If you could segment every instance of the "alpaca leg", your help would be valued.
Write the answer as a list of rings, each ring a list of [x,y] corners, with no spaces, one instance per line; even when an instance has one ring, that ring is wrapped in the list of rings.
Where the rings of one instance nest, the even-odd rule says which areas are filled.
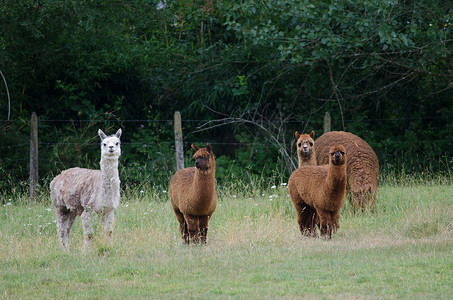
[[[91,243],[93,239],[93,227],[92,212],[90,212],[91,208],[86,208],[81,215],[83,231],[84,231],[84,237],[85,241],[84,246],[85,250],[87,250],[91,244]]]
[[[69,251],[68,247],[68,243],[67,230],[65,225],[64,224],[68,221],[66,221],[69,215],[69,213],[65,212],[61,209],[57,208],[56,210],[57,224],[57,231],[60,242],[62,246],[65,251]]]
[[[58,208],[56,213],[57,217],[58,235],[60,239],[61,244],[64,250],[69,252],[69,244],[70,232],[75,220],[76,216],[76,214],[70,211],[65,208]]]
[[[297,221],[299,225],[300,232],[305,235],[306,234],[305,219],[305,210],[307,209],[307,205],[295,204],[295,207],[297,215]]]
[[[208,227],[208,223],[210,218],[210,216],[200,216],[199,218],[200,236],[201,242],[202,244],[206,244],[207,238]]]
[[[339,211],[337,212],[333,212],[331,215],[333,227],[333,233],[336,233],[337,231],[340,227],[339,222],[340,213]]]
[[[317,212],[320,218],[320,223],[321,235],[326,238],[329,239],[331,239],[332,233],[332,229],[333,225],[332,220],[332,216],[330,212],[329,211],[319,210]]]
[[[199,237],[200,239],[199,233],[200,235],[199,224],[199,218],[198,216],[190,215],[185,215],[185,218],[188,228],[189,235],[190,241],[191,242],[195,244],[199,243]]]
[[[306,223],[307,221],[306,227],[308,228],[308,232],[310,236],[316,237],[317,235],[316,228],[318,224],[319,226],[319,218],[315,208],[307,206],[307,212]]]
[[[316,210],[313,208],[305,204],[297,204],[295,206],[297,213],[297,219],[301,233],[307,236],[316,236],[316,225],[318,217],[317,218]]]
[[[77,216],[77,214],[71,212],[68,218],[67,225],[67,244],[69,244],[69,240],[71,231],[75,220]]]
[[[104,213],[103,220],[103,226],[104,232],[107,236],[111,237],[113,232],[114,218],[114,209],[107,211]]]
[[[176,217],[179,223],[179,227],[182,239],[183,239],[186,244],[190,243],[189,242],[189,235],[186,221],[185,220],[184,215],[178,210],[174,210]]]

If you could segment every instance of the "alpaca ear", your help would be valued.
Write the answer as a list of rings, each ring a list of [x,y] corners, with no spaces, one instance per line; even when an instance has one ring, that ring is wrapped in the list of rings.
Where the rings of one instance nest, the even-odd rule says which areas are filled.
[[[193,150],[197,151],[200,149],[194,144],[191,145],[191,146]]]
[[[207,143],[206,146],[207,151],[211,153],[212,153],[212,151],[211,147],[209,143]]]
[[[295,133],[295,135],[296,141],[300,136],[300,135],[297,130]]]
[[[119,139],[120,139],[122,132],[121,128],[116,132],[115,136]]]
[[[98,134],[101,139],[102,140],[103,140],[107,137],[105,133],[100,129],[98,130]]]
[[[313,140],[314,139],[315,133],[314,131],[311,131],[310,136]]]

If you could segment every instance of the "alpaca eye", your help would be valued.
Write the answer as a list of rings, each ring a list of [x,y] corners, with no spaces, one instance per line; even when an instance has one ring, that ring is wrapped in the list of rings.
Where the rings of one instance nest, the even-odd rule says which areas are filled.
[[[301,143],[300,144],[299,142],[298,147],[301,147]]]
[[[106,147],[107,146],[106,143],[103,143],[103,146]]]
[[[116,145],[117,147],[119,143],[117,141]]]
[[[311,145],[309,146],[313,146],[313,143],[312,142],[308,143]]]

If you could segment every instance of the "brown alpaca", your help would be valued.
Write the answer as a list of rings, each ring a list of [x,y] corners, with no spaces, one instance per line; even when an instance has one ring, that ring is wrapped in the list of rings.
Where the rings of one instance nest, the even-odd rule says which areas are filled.
[[[312,130],[310,134],[304,134],[300,135],[296,130],[295,134],[297,150],[298,160],[298,168],[299,168],[304,165],[316,165],[316,157],[314,153],[314,139],[313,141],[315,134]]]
[[[191,167],[179,170],[172,176],[169,187],[169,194],[172,206],[179,224],[181,235],[186,244],[193,243],[206,243],[208,227],[208,222],[216,207],[217,199],[215,188],[215,171],[216,165],[214,155],[209,144],[204,148],[199,148],[192,143],[192,148],[196,151],[193,157],[196,167]]]
[[[332,235],[339,227],[339,219],[340,211],[344,204],[346,191],[346,151],[344,147],[340,145],[336,145],[330,148],[330,158],[329,165],[317,166],[307,165],[295,170],[290,177],[288,184],[288,190],[297,213],[297,219],[300,231],[306,235],[316,236],[316,225],[320,227],[321,235],[329,239]]]
[[[361,210],[368,208],[374,208],[376,203],[376,192],[378,184],[379,168],[379,163],[376,155],[372,148],[361,138],[351,133],[342,131],[325,133],[316,140],[315,145],[316,157],[318,165],[327,164],[329,160],[328,150],[333,145],[343,145],[348,153],[347,172],[347,193],[350,202],[356,209]]]

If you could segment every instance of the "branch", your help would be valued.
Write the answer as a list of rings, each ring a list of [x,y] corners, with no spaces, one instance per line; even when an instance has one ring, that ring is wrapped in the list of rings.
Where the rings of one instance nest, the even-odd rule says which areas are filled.
[[[334,81],[333,78],[331,67],[328,61],[326,61],[328,66],[329,70],[330,79],[333,91],[337,100],[340,111],[342,123],[342,127],[344,131],[345,130],[344,119],[343,113],[340,101],[340,98],[337,92],[338,91],[339,93],[337,86]]]
[[[286,163],[289,174],[297,167],[287,150],[286,144],[285,143],[283,126],[291,116],[280,118],[280,124],[278,127],[276,124],[255,111],[251,112],[245,112],[236,117],[227,117],[206,122],[197,127],[197,129],[189,133],[192,134],[207,131],[219,127],[234,124],[249,124],[255,126],[265,133],[267,142],[268,141],[278,149]],[[221,115],[226,116],[226,114],[219,112],[207,107],[211,111]],[[278,138],[282,136],[283,142]],[[251,119],[246,118],[251,115]],[[265,125],[267,122],[268,126]]]
[[[11,106],[10,95],[7,83],[5,78],[1,70],[0,69],[0,73],[2,77],[6,87],[8,99],[8,116],[7,120],[10,120],[10,114]]]

